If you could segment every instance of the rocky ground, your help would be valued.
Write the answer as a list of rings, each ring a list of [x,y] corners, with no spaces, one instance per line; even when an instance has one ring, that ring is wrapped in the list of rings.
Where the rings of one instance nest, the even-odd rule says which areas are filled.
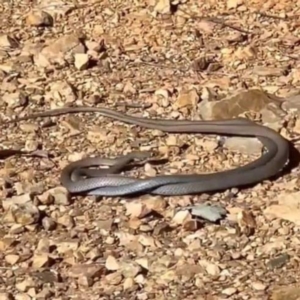
[[[59,185],[60,170],[71,161],[95,154],[112,157],[137,149],[156,152],[170,160],[166,164],[157,166],[150,163],[132,173],[151,176],[160,173],[176,173],[211,172],[237,167],[261,155],[262,145],[255,139],[236,138],[220,139],[215,136],[169,134],[128,125],[93,114],[77,114],[22,122],[14,125],[2,125],[0,139],[1,149],[12,148],[35,152],[37,157],[15,156],[3,160],[0,165],[1,199],[0,243],[0,300],[61,299],[177,299],[210,300],[225,299],[300,300],[299,276],[300,229],[300,196],[297,165],[277,179],[240,190],[235,188],[210,195],[167,197],[145,195],[135,199],[82,197],[71,196]],[[80,1],[58,0],[48,1],[1,1],[0,70],[0,118],[3,122],[11,117],[68,105],[81,105],[115,107],[130,114],[148,117],[199,119],[220,119],[245,116],[273,128],[298,147],[297,142],[300,132],[299,60],[300,4],[296,1],[273,0],[181,1],[160,0],[138,1]],[[196,205],[203,203],[226,209],[226,216],[219,222],[205,221],[197,216]],[[129,109],[126,104],[137,105]],[[194,210],[185,210],[192,205]]]

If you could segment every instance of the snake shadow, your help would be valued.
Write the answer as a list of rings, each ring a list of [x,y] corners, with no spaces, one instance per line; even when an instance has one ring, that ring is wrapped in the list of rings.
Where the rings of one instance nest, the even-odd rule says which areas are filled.
[[[281,171],[276,175],[269,179],[272,180],[276,180],[281,177],[286,175],[290,174],[293,170],[294,169],[298,167],[300,163],[300,153],[299,151],[292,142],[289,141],[289,160],[286,166],[284,167],[282,171]]]

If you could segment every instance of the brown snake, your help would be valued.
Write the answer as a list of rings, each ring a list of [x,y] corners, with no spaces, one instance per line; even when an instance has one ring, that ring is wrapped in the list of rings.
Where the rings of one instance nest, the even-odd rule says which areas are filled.
[[[117,175],[131,160],[144,158],[147,154],[140,152],[133,152],[128,155],[113,159],[104,159],[99,157],[87,158],[71,163],[62,170],[61,177],[61,183],[72,193],[84,193],[90,195],[113,196],[131,195],[138,193],[145,193],[164,195],[181,195],[215,191],[257,183],[270,178],[283,169],[289,158],[289,142],[273,130],[246,119],[238,119],[215,121],[198,121],[151,119],[135,117],[111,109],[82,106],[78,107],[68,107],[51,110],[22,117],[2,123],[7,124],[42,117],[48,117],[74,113],[88,112],[93,113],[99,113],[103,116],[134,125],[138,125],[150,129],[157,129],[165,132],[180,133],[200,133],[257,137],[267,150],[260,158],[246,165],[235,169],[212,174],[172,175],[163,175],[151,178],[139,179]],[[103,164],[113,166],[105,171],[88,170],[90,167]],[[0,158],[4,158],[11,150],[1,150]],[[78,174],[86,174],[85,178],[81,178]]]

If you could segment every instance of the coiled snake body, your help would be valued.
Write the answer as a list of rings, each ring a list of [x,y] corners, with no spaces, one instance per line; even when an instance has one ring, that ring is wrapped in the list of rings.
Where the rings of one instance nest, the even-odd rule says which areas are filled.
[[[289,158],[289,142],[273,130],[246,119],[238,119],[215,121],[196,121],[178,120],[150,119],[131,116],[111,109],[80,106],[82,107],[65,107],[31,115],[6,122],[11,123],[41,117],[55,116],[73,113],[86,112],[99,113],[104,116],[130,124],[137,125],[147,128],[160,130],[165,132],[180,133],[200,133],[243,136],[248,137],[257,137],[267,150],[260,158],[246,165],[235,169],[212,174],[174,175],[163,175],[151,178],[139,179],[121,176],[116,174],[133,159],[143,157],[144,153],[134,153],[114,159],[104,159],[99,157],[87,158],[71,163],[62,170],[61,177],[61,183],[72,193],[84,193],[89,195],[108,196],[122,196],[140,193],[147,193],[159,195],[182,195],[209,192],[257,183],[270,178],[283,169]],[[113,166],[106,171],[88,171],[89,167],[102,164]],[[72,179],[78,173],[86,173],[91,175],[86,178]]]

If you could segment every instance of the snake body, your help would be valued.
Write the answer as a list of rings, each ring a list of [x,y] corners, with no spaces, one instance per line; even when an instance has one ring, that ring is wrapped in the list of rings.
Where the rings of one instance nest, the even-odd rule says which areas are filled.
[[[257,137],[268,151],[259,158],[248,164],[235,169],[211,174],[173,175],[162,175],[155,177],[139,179],[121,176],[117,173],[132,160],[142,158],[144,153],[133,153],[114,159],[104,159],[99,157],[87,158],[71,163],[62,170],[60,179],[63,186],[67,188],[71,193],[84,193],[89,195],[108,196],[119,196],[132,195],[138,193],[147,193],[159,195],[182,195],[216,191],[257,183],[272,177],[284,168],[289,158],[289,142],[278,133],[270,128],[260,125],[247,119],[238,118],[229,120],[213,121],[198,121],[154,119],[135,117],[107,108],[101,108],[81,106],[79,107],[68,107],[51,110],[11,120],[5,123],[18,122],[24,120],[82,112],[98,113],[103,116],[130,124],[172,133],[200,133],[250,137]],[[112,166],[106,171],[87,171],[91,167],[102,164]],[[73,175],[77,173],[87,174],[86,178]]]

